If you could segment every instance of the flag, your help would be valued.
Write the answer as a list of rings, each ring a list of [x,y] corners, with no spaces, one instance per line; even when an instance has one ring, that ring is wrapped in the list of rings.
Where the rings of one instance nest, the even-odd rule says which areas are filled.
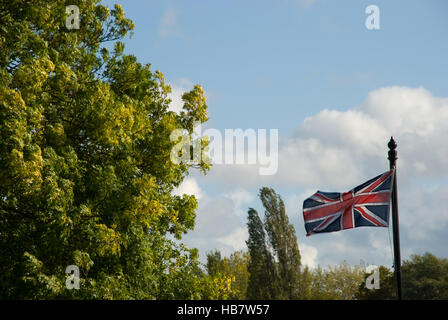
[[[315,194],[305,200],[303,204],[303,213],[306,231],[308,236],[315,233],[321,233],[332,232],[364,226],[383,227],[388,227],[389,217],[389,207],[392,190],[394,174],[394,170],[390,170],[362,184],[347,192],[342,193],[317,191]]]

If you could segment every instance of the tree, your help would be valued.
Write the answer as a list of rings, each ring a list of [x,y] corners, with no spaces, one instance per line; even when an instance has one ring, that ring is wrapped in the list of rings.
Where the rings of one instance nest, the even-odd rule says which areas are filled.
[[[222,264],[222,259],[221,254],[219,250],[215,250],[212,252],[210,252],[206,254],[207,260],[206,266],[207,272],[208,274],[213,276],[223,271]]]
[[[247,299],[276,299],[278,296],[278,285],[277,274],[273,257],[267,246],[266,236],[263,223],[260,218],[256,210],[250,208],[248,212],[248,222],[247,222],[249,237],[246,243],[249,251],[250,259],[248,267],[249,275],[249,281],[247,291]]]
[[[327,300],[331,299],[331,295],[328,290],[327,282],[328,278],[326,273],[325,270],[319,266],[312,272],[311,277],[309,293],[309,299],[318,300]]]
[[[404,260],[402,267],[402,284],[403,298],[408,299],[429,300],[448,299],[448,259],[439,258],[430,253],[426,253],[423,255],[412,255],[409,260]]]
[[[366,282],[367,278],[372,274],[368,273],[365,273],[363,282],[359,285],[359,291],[356,295],[356,298],[360,300],[396,300],[396,293],[395,278],[393,272],[384,266],[380,266],[378,270],[380,278],[380,289],[368,289],[366,286]]]
[[[300,298],[306,300],[313,299],[313,270],[311,270],[308,266],[304,266],[301,271],[300,278],[299,290],[300,294]]]
[[[413,255],[408,259],[403,261],[401,270],[402,272],[402,287],[403,299],[418,300],[443,300],[448,299],[448,259],[439,258],[430,253],[426,253],[423,255]],[[397,299],[396,290],[396,280],[392,271],[381,265],[380,270],[380,290],[367,290],[363,284],[359,287],[358,299],[372,299],[393,300]]]
[[[296,299],[300,298],[300,292],[299,287],[300,283],[301,259],[294,228],[289,222],[288,216],[286,215],[284,203],[280,196],[276,194],[274,190],[269,188],[262,188],[260,191],[260,198],[265,209],[265,220],[264,225],[276,260],[279,279],[280,291],[280,299]]]
[[[338,266],[331,267],[327,270],[325,287],[328,295],[330,299],[341,300],[351,300],[355,299],[360,284],[363,280],[364,272],[363,266],[356,265],[352,267],[345,261]]]
[[[328,268],[324,269],[319,266],[310,273],[309,287],[306,298],[308,299],[321,300],[351,300],[355,299],[364,276],[364,269],[362,265],[351,266],[346,262],[344,262],[339,265],[333,266],[329,266]]]
[[[247,290],[249,278],[248,266],[250,259],[248,252],[240,251],[236,251],[229,256],[223,259],[223,268],[225,273],[233,275],[234,279],[232,286],[235,293],[229,297],[232,299],[236,299],[241,300],[246,299],[247,295]]]
[[[228,257],[221,258],[221,253],[217,250],[216,250],[207,254],[207,272],[209,276],[215,277],[220,275],[232,279],[231,287],[231,291],[228,297],[235,300],[241,300],[246,299],[246,296],[249,278],[248,268],[249,260],[249,253],[242,251],[238,251],[234,252]]]
[[[294,228],[290,223],[285,211],[285,207],[283,201],[280,196],[276,194],[274,190],[269,188],[261,188],[259,195],[265,209],[264,222],[262,222],[257,212],[251,208],[248,212],[248,224],[249,238],[247,242],[250,255],[248,297],[254,299],[298,299],[303,297],[304,288],[302,288],[300,283],[301,269],[300,254]]]
[[[187,135],[192,133],[194,123],[207,121],[207,108],[203,90],[198,85],[183,95],[184,109],[180,114],[168,111],[170,89],[160,71],[152,71],[149,64],[141,65],[134,56],[124,54],[124,44],[119,41],[135,27],[132,21],[126,18],[120,4],[110,10],[95,0],[77,1],[81,15],[80,30],[68,30],[65,25],[67,16],[65,1],[30,0],[0,0],[0,283],[0,298],[28,299],[49,298],[141,299],[146,298],[200,298],[204,279],[198,269],[197,252],[177,243],[183,234],[193,229],[197,202],[194,196],[176,196],[171,193],[190,171],[192,165],[170,162],[170,152],[177,141],[170,141],[170,133],[175,129],[183,129]],[[70,264],[80,268],[80,290],[67,290],[65,269]],[[202,161],[196,167],[205,173],[210,166]],[[107,41],[115,44],[106,47]]]

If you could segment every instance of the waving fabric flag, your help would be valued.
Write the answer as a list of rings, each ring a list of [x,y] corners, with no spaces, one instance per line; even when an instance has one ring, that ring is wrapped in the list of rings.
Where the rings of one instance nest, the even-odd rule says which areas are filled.
[[[324,233],[365,226],[382,227],[388,227],[389,215],[389,207],[394,175],[394,170],[391,170],[364,183],[345,193],[329,192],[324,192],[318,191],[312,196],[306,199],[303,204],[303,213],[306,231],[308,236],[315,233]]]

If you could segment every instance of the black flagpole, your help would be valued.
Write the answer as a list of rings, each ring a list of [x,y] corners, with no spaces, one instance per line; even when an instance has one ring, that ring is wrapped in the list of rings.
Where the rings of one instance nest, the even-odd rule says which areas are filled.
[[[401,261],[400,250],[399,227],[398,211],[397,180],[396,166],[397,154],[397,144],[392,136],[388,144],[389,149],[388,156],[391,171],[393,168],[394,170],[393,188],[391,197],[392,205],[392,213],[393,231],[394,253],[394,266],[395,276],[397,283],[397,296],[398,300],[402,300],[401,275]]]

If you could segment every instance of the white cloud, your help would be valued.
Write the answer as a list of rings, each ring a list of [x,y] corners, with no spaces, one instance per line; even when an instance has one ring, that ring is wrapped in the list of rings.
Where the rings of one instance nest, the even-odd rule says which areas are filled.
[[[239,207],[244,204],[250,203],[254,198],[254,196],[246,190],[242,188],[237,188],[237,189],[228,194],[228,197],[233,200],[233,201],[237,207]]]
[[[171,100],[169,110],[174,112],[179,113],[182,111],[183,106],[182,95],[185,91],[184,89],[173,85],[171,85],[171,93],[167,97]]]
[[[317,114],[304,120],[291,137],[281,138],[279,149],[279,167],[276,175],[264,177],[260,177],[255,166],[241,165],[225,166],[217,165],[212,169],[209,178],[225,183],[247,187],[251,187],[262,183],[272,183],[283,186],[331,188],[346,188],[388,169],[387,152],[387,143],[391,135],[398,141],[399,160],[398,165],[401,179],[407,180],[418,177],[436,177],[448,174],[448,145],[446,141],[448,134],[448,99],[436,97],[424,88],[388,87],[371,92],[360,106],[343,111],[325,109]]]
[[[173,194],[178,195],[188,194],[189,195],[194,195],[197,199],[201,199],[203,195],[201,190],[197,182],[194,178],[186,178],[173,192]]]
[[[170,83],[171,91],[171,92],[168,96],[168,97],[171,101],[169,110],[174,112],[179,113],[181,112],[184,104],[182,99],[182,95],[186,92],[190,91],[193,87],[193,85],[192,81],[187,78],[180,78]]]
[[[431,136],[438,130],[437,125],[443,123],[443,119],[447,120],[448,114],[448,100],[435,97],[427,90],[421,87],[417,88],[399,87],[388,87],[372,91],[362,105],[362,110],[373,118],[381,121],[381,125],[398,135],[411,134],[418,136]]]
[[[223,237],[217,238],[217,241],[225,245],[230,247],[234,250],[239,250],[246,249],[246,244],[245,242],[248,238],[248,233],[247,228],[240,227],[231,233]]]
[[[335,145],[328,145],[317,139],[313,138],[304,139],[300,138],[290,138],[283,141],[279,154],[279,167],[278,174],[274,179],[288,185],[324,187],[341,187],[341,183],[345,187],[357,181],[358,175],[356,168],[357,163],[350,153]]]
[[[301,243],[299,247],[300,252],[301,256],[301,261],[302,265],[305,265],[311,268],[313,268],[317,267],[317,263],[318,251],[315,247],[305,244]]]
[[[222,213],[233,217],[227,229],[225,220],[218,224],[227,231],[212,238],[227,241],[227,248],[233,248],[228,236],[243,226],[242,220],[236,220],[238,209],[241,204],[250,205],[249,201],[257,201],[254,193],[253,200],[243,191],[239,195],[236,190],[251,190],[264,186],[290,191],[284,195],[288,214],[297,231],[300,248],[306,264],[334,264],[345,260],[357,264],[361,259],[369,263],[391,265],[389,237],[385,228],[361,228],[305,238],[301,210],[302,201],[318,189],[326,191],[345,191],[388,169],[387,142],[392,134],[398,143],[398,171],[400,222],[403,257],[409,252],[420,253],[427,251],[448,254],[440,239],[448,240],[448,236],[445,231],[448,226],[448,212],[444,204],[448,190],[448,114],[448,99],[434,96],[431,92],[423,88],[395,87],[383,88],[370,92],[362,103],[343,111],[326,109],[303,121],[291,136],[282,138],[279,147],[279,169],[275,176],[259,176],[257,166],[239,165],[215,165],[204,179],[204,183],[219,183],[221,188],[235,191],[226,193],[229,204],[224,213],[221,202],[209,202],[208,210],[217,215]],[[318,248],[318,254],[309,248]],[[215,241],[218,246],[224,243]]]
[[[448,210],[445,204],[448,193],[448,184],[446,183],[431,189],[427,187],[415,185],[402,188],[399,181],[399,204],[400,226],[404,229],[406,241],[417,246],[419,241],[423,241],[428,238],[434,238],[434,235],[441,231],[445,233],[448,225]]]
[[[229,193],[225,194],[226,197],[230,198],[233,202],[235,206],[235,212],[238,216],[243,217],[245,217],[247,213],[247,207],[244,207],[249,203],[254,200],[254,195],[245,189],[241,188],[235,188],[237,189],[233,190]]]
[[[196,217],[196,222],[194,230],[185,235],[183,240],[189,246],[199,248],[201,259],[204,261],[206,253],[216,249],[220,250],[224,255],[228,255],[236,250],[244,247],[247,238],[244,219],[236,214],[236,207],[233,201],[227,197],[221,196],[214,198],[204,195],[199,202],[199,206]]]
[[[178,113],[182,111],[184,103],[182,99],[182,95],[186,92],[192,91],[194,84],[190,79],[183,77],[185,78],[179,78],[169,83],[171,89],[171,93],[167,97],[171,100],[169,110]],[[204,95],[208,103],[214,96],[213,92],[204,89]]]

